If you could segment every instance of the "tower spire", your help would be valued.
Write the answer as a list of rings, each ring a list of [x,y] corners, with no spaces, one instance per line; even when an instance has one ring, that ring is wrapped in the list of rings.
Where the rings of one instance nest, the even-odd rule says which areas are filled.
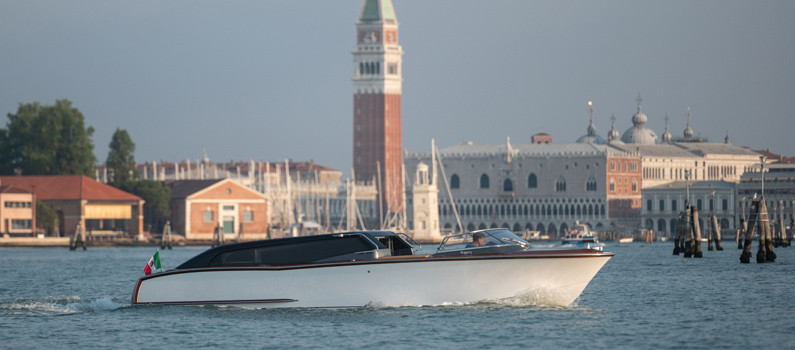
[[[691,139],[693,135],[693,131],[690,127],[690,119],[691,115],[690,108],[688,105],[686,114],[687,120],[687,126],[685,130],[684,131],[684,135],[685,139]]]

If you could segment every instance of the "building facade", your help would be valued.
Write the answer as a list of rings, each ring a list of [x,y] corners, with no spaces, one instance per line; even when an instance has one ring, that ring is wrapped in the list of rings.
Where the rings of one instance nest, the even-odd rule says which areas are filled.
[[[10,185],[3,185],[0,180],[0,234],[7,236],[23,236],[30,237],[35,235],[36,231],[36,198],[34,194],[29,191]]]
[[[447,185],[440,181],[439,204],[440,223],[444,232],[502,227],[515,231],[537,231],[554,236],[561,236],[577,221],[587,224],[593,229],[600,231],[614,230],[619,231],[632,230],[640,227],[641,174],[642,168],[637,154],[610,149],[606,146],[588,143],[562,144],[528,144],[512,145],[509,141],[502,145],[477,145],[470,142],[440,150],[439,154],[446,178]],[[406,168],[414,169],[421,163],[430,164],[432,155],[423,153],[406,153]],[[415,175],[410,174],[407,183],[416,183]],[[416,204],[416,199],[410,198],[409,205]],[[459,217],[462,227],[458,226]]]
[[[364,0],[356,26],[356,45],[353,51],[353,82],[354,86],[353,103],[353,158],[354,178],[357,182],[374,180],[383,195],[382,205],[389,211],[399,211],[402,204],[402,137],[401,106],[402,84],[402,49],[398,42],[398,24],[391,0]]]
[[[664,185],[643,189],[643,204],[642,215],[645,228],[669,235],[675,235],[679,212],[684,211],[686,205],[696,206],[699,211],[699,223],[703,235],[708,230],[707,226],[709,215],[715,215],[722,230],[737,228],[739,223],[735,205],[736,197],[735,188],[736,184],[732,182],[720,181],[676,181]],[[688,202],[688,192],[690,197]]]
[[[143,210],[144,200],[139,197],[102,183],[83,175],[72,176],[0,176],[0,182],[5,185],[12,185],[35,194],[36,198],[52,209],[57,216],[59,225],[58,236],[71,236],[75,234],[78,224],[87,233],[94,236],[109,235],[121,235],[138,236],[143,233]]]

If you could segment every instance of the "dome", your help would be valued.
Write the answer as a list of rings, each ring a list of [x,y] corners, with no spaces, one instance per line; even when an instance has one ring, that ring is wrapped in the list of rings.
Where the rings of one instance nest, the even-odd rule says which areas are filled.
[[[579,138],[576,142],[579,143],[605,144],[607,142],[602,137],[596,134],[596,130],[595,126],[592,120],[587,128],[587,134]]]
[[[692,138],[693,134],[693,130],[688,126],[684,131],[684,136],[687,140],[688,139]]]
[[[662,141],[668,143],[670,143],[672,140],[672,136],[667,130],[663,133],[662,137]]]
[[[424,162],[420,162],[420,163],[416,165],[415,169],[419,171],[426,171],[430,168]]]
[[[646,115],[641,112],[641,107],[639,103],[637,113],[632,117],[633,127],[629,128],[621,137],[621,141],[628,144],[644,144],[649,145],[657,143],[658,139],[657,135],[650,129],[644,126],[648,119]]]

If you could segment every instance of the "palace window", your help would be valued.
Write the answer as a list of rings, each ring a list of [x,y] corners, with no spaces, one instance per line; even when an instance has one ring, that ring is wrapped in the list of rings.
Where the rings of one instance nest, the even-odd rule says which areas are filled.
[[[589,178],[586,184],[586,190],[589,191],[596,191],[597,189],[597,182],[596,180],[593,176]]]
[[[564,179],[561,175],[556,182],[556,191],[559,192],[565,192],[566,190],[566,184],[565,177]]]
[[[480,188],[484,189],[488,189],[489,187],[489,178],[486,174],[482,174],[482,175],[480,178]]]
[[[527,187],[530,188],[537,188],[537,178],[535,174],[533,173],[531,173],[528,177],[527,183]]]
[[[450,182],[450,188],[452,189],[456,189],[460,188],[460,180],[458,175],[457,174],[453,174],[451,177]]]
[[[513,187],[512,182],[510,179],[506,179],[504,182],[503,187],[503,191],[506,192],[511,192],[513,191]]]

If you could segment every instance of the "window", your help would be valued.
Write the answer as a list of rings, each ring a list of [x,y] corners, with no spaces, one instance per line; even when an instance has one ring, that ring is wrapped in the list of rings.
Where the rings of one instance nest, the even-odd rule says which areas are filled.
[[[527,187],[530,188],[537,188],[537,178],[535,174],[533,173],[531,173],[528,177],[527,183]]]
[[[675,199],[671,201],[671,209],[672,211],[676,211],[677,209],[677,202]]]
[[[589,191],[596,191],[597,189],[597,184],[596,180],[593,176],[589,178],[586,184],[586,190]]]
[[[460,180],[458,175],[457,174],[453,174],[451,177],[450,182],[450,188],[452,189],[456,189],[460,188]]]
[[[223,232],[226,233],[234,233],[234,217],[232,216],[224,216],[223,219]]]
[[[213,220],[213,211],[207,210],[206,210],[203,212],[204,222],[212,222]]]
[[[503,187],[503,191],[506,192],[511,192],[513,191],[513,187],[512,182],[510,179],[506,179],[504,182]]]
[[[389,63],[388,68],[388,73],[392,75],[397,75],[398,73],[398,65],[395,63]]]
[[[726,211],[727,209],[728,211],[728,203],[727,199],[723,199],[722,202],[722,210]]]
[[[700,212],[702,209],[702,201],[703,200],[699,199],[697,201],[697,208]]]
[[[652,200],[650,199],[648,200],[647,201],[647,211],[652,211]]]
[[[565,192],[566,190],[566,184],[565,177],[564,179],[561,175],[556,182],[556,191],[559,192]]]
[[[246,222],[253,222],[253,211],[248,210],[243,212],[243,221]]]
[[[13,219],[12,222],[11,228],[14,229],[30,229],[32,220],[27,220]]]
[[[224,207],[223,205],[223,210],[234,210],[234,206],[225,205]]]
[[[637,190],[637,183],[636,179],[633,178],[632,185],[632,193],[637,192],[638,188]]]
[[[615,192],[616,186],[615,181],[614,179],[610,179],[609,186],[609,191],[614,192]]]
[[[635,162],[631,162],[630,165],[630,170],[633,171],[637,171],[637,163]]]
[[[7,208],[31,208],[31,202],[5,202],[4,206]]]
[[[714,210],[714,204],[712,199],[710,199],[709,202],[709,206],[711,211]]]
[[[616,170],[615,163],[616,162],[611,161],[610,164],[610,169],[611,171],[615,171]]]
[[[485,189],[489,188],[489,178],[486,174],[482,174],[482,175],[480,178],[480,188]]]
[[[659,211],[664,211],[665,209],[665,200],[661,200],[663,199],[659,200]],[[660,230],[663,231],[665,230]]]

